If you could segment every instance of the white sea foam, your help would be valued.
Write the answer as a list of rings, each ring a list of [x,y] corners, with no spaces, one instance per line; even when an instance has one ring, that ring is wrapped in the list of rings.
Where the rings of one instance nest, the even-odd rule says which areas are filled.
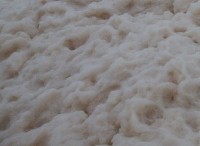
[[[7,146],[128,146],[200,146],[200,141],[200,11],[200,1],[194,0],[74,0],[0,0],[0,146]]]

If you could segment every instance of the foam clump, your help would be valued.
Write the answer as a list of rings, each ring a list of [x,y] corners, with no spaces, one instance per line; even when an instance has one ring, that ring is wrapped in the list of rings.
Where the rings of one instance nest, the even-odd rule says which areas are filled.
[[[79,0],[0,0],[0,146],[107,146],[128,146],[133,145],[142,146],[146,145],[155,146],[178,146],[182,145],[193,146],[200,146],[200,111],[200,99],[200,33],[200,2],[195,0]]]

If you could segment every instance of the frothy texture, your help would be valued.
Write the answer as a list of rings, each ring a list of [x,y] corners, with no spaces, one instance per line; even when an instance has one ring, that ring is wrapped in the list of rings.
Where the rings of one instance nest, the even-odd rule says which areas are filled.
[[[200,140],[200,9],[200,1],[194,0],[85,0],[0,0],[0,146],[7,146],[128,146],[133,145],[142,146],[146,145],[153,146],[200,146]]]

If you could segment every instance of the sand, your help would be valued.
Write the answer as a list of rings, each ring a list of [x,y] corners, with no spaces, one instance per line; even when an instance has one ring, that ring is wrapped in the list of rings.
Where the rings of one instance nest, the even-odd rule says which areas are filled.
[[[200,146],[200,2],[196,0],[53,0],[0,0],[0,146]]]

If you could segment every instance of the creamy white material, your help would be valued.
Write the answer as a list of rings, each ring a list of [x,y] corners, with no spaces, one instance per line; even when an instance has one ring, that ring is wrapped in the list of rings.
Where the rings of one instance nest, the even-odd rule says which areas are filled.
[[[0,0],[0,146],[7,146],[128,146],[200,146],[200,3],[196,0],[56,0]]]

